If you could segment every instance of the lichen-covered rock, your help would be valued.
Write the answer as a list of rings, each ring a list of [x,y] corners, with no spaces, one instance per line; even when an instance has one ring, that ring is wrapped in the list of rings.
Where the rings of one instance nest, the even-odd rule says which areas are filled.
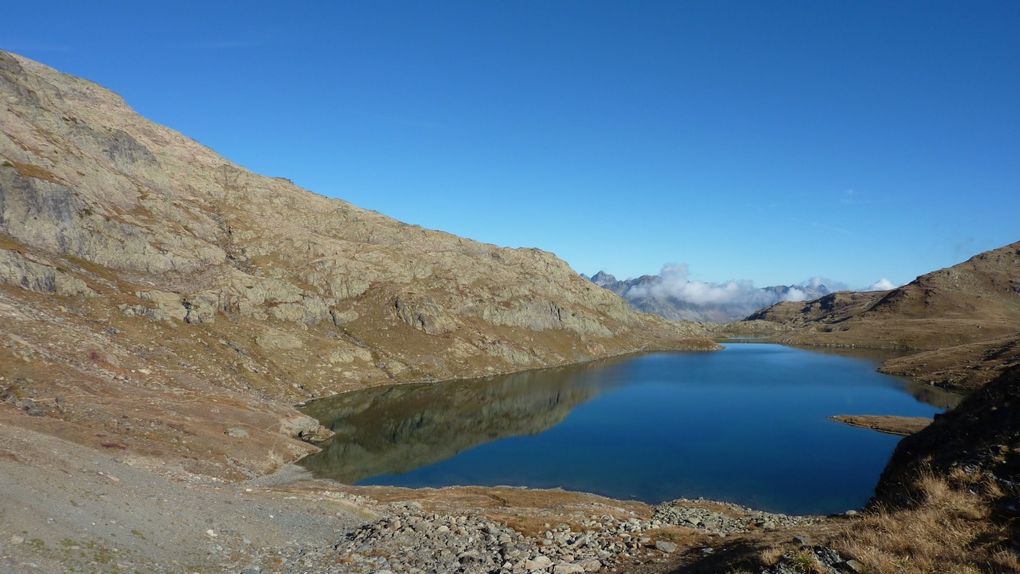
[[[197,324],[210,323],[214,321],[218,306],[218,296],[214,293],[198,293],[182,298],[182,305],[186,310],[184,321],[191,324]]]
[[[187,314],[187,310],[183,304],[180,294],[154,290],[135,293],[139,298],[152,304],[158,312],[159,318],[166,317],[180,321],[184,321]],[[135,314],[156,318],[156,313],[149,314],[143,313],[137,313]]]
[[[450,332],[457,328],[458,324],[447,312],[434,302],[426,298],[416,298],[406,295],[396,297],[394,301],[394,308],[397,315],[403,322],[430,335],[438,335]]]
[[[81,280],[53,267],[32,261],[19,253],[12,251],[0,249],[0,282],[21,287],[28,290],[45,293],[52,293],[63,296],[77,296],[90,297],[97,294]]]

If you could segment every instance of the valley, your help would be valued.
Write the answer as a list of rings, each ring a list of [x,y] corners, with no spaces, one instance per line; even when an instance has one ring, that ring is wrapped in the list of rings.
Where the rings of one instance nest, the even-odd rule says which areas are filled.
[[[960,573],[1020,569],[1016,543],[1020,389],[1020,242],[1006,245],[886,292],[830,292],[812,300],[780,302],[736,322],[712,325],[642,313],[545,250],[499,247],[407,224],[245,169],[180,133],[144,119],[112,91],[12,53],[0,52],[0,487],[0,570],[12,572],[611,572],[923,572],[947,564]],[[569,471],[603,476],[645,473],[644,485],[671,485],[693,454],[678,451],[671,467],[634,454],[699,444],[723,466],[698,477],[688,496],[669,489],[636,496],[629,483],[616,490],[560,477],[541,488],[499,484],[506,467],[471,485],[457,485],[463,475],[429,484],[355,484],[372,477],[406,473],[523,437],[549,437],[587,420],[566,445],[593,443]],[[829,421],[828,415],[938,415],[935,421],[903,439]],[[803,451],[778,444],[831,453],[827,466],[802,471],[799,483],[776,471],[804,462]],[[815,351],[838,348],[896,351],[879,366]],[[533,450],[513,471],[544,470],[568,455],[554,448]],[[676,372],[698,372],[700,364],[719,371],[700,386],[664,385]],[[797,361],[817,362],[803,389],[783,389]],[[746,447],[748,432],[762,439],[752,458],[709,442],[721,436]],[[687,425],[680,438],[702,432],[702,442],[668,436],[663,420],[682,412]],[[804,429],[784,435],[775,429],[802,423],[828,437],[810,446]],[[827,472],[855,478],[846,493],[826,488]],[[719,478],[745,478],[736,503],[713,500],[733,493]],[[644,422],[653,427],[633,443],[612,443]],[[739,363],[740,349],[760,350],[759,362]],[[764,486],[789,498],[755,498]],[[626,420],[613,418],[633,404],[657,409],[635,409]],[[713,394],[727,380],[734,384],[729,397]],[[756,341],[744,347],[725,342],[734,337]],[[591,459],[604,448],[614,453],[610,460]],[[966,395],[957,407],[944,391]]]

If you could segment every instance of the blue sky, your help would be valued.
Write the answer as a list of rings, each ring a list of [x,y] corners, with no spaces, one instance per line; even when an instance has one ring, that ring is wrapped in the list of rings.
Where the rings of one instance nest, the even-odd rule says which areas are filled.
[[[140,2],[37,2],[5,2],[0,46],[100,83],[122,94],[141,114],[185,133],[255,171],[287,177],[314,191],[415,223],[502,245],[535,246],[555,252],[583,273],[606,269],[621,277],[655,272],[666,262],[687,262],[695,280],[753,279],[758,285],[788,283],[823,274],[859,287],[885,276],[898,283],[1020,237],[1020,2],[729,2],[531,2],[294,2],[282,3]]]

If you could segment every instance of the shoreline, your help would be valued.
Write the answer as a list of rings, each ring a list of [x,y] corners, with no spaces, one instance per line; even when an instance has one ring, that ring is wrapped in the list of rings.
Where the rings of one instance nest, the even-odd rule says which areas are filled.
[[[922,417],[894,416],[889,415],[832,415],[827,418],[833,421],[857,428],[861,428],[898,436],[908,436],[922,430],[932,423],[933,419]]]

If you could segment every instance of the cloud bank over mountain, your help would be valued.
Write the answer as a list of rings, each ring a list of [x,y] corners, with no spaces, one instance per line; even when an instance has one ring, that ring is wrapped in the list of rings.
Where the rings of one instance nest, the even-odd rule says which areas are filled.
[[[899,286],[888,279],[883,277],[876,282],[865,288],[859,291],[881,291],[894,289]]]
[[[670,319],[721,322],[739,320],[758,310],[782,301],[806,301],[837,291],[851,290],[845,283],[817,276],[796,284],[758,287],[750,280],[732,280],[721,282],[705,282],[691,279],[689,267],[686,263],[671,263],[663,266],[659,274],[623,280],[618,280],[603,270],[589,278],[595,283],[619,294],[638,309],[659,314]],[[883,277],[860,291],[888,290],[897,286]]]

